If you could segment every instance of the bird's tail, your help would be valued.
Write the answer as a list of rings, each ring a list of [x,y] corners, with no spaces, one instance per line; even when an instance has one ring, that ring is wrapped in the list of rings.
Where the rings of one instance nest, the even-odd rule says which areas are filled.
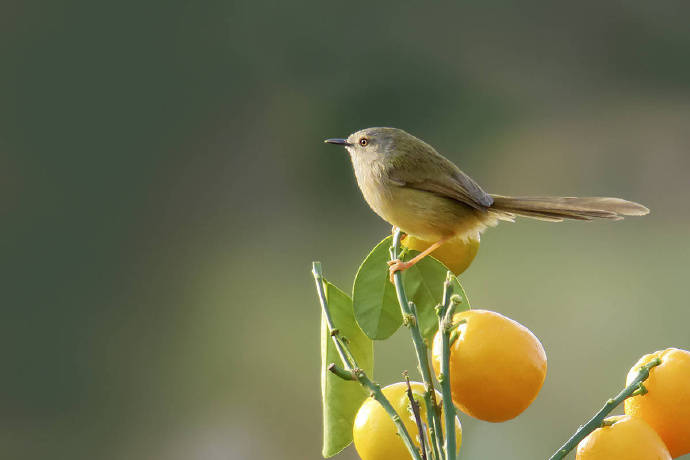
[[[493,203],[490,209],[498,212],[502,219],[510,219],[516,215],[529,217],[542,220],[559,222],[565,219],[590,220],[597,218],[619,220],[626,216],[639,216],[649,214],[649,209],[640,204],[618,198],[600,197],[512,197],[496,195],[492,195]]]

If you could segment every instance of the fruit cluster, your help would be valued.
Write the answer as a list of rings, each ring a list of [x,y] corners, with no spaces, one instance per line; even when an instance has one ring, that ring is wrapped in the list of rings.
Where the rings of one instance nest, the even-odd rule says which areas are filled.
[[[521,413],[535,398],[545,377],[546,360],[542,346],[531,332],[519,324],[494,312],[479,310],[473,310],[456,315],[457,320],[465,319],[459,339],[454,343],[451,356],[452,400],[463,413],[485,421],[498,422],[513,418]],[[610,417],[578,444],[576,460],[663,460],[675,458],[690,453],[690,351],[668,348],[642,357],[631,369],[627,379],[628,384],[634,379],[640,367],[657,357],[662,363],[652,368],[644,386],[646,391],[625,400],[625,415]],[[362,406],[357,414],[353,430],[355,446],[362,460],[401,460],[409,458],[409,453],[397,435],[392,421],[376,402],[369,399]],[[405,391],[405,384],[401,382],[385,387],[383,391],[399,413],[406,414],[404,421],[410,431],[415,432],[414,418]],[[413,391],[423,411],[423,383],[413,383]],[[433,349],[434,368],[438,374],[438,338]],[[456,426],[459,450],[461,435],[459,420]]]
[[[671,459],[690,453],[690,351],[671,348],[643,356],[631,369],[627,377],[628,384],[633,380],[642,366],[657,358],[661,363],[650,370],[649,378],[643,383],[646,391],[625,400],[625,416],[611,417],[604,422],[604,426],[595,430],[578,445],[576,458],[580,460],[627,459],[631,460],[658,459]]]

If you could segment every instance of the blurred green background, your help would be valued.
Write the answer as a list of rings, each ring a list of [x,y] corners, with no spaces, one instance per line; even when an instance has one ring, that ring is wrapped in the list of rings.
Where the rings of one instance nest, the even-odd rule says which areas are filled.
[[[650,206],[652,215],[618,222],[553,224],[523,220],[487,231],[477,260],[461,278],[474,306],[495,309],[526,325],[542,340],[549,358],[549,374],[539,398],[522,416],[504,424],[491,424],[464,417],[463,459],[545,459],[611,395],[621,389],[628,369],[642,354],[670,346],[690,348],[690,303],[687,296],[690,222],[690,5],[685,1],[483,2],[340,2],[136,1],[111,2],[10,0],[2,2],[0,18],[0,157],[3,267],[2,374],[0,381],[0,457],[30,459],[315,459],[320,457],[319,312],[309,262],[321,259],[328,278],[348,291],[361,258],[391,229],[363,203],[344,150],[322,144],[322,140],[376,125],[398,126],[428,141],[494,194],[618,195]],[[402,369],[416,372],[408,336],[399,333],[377,347],[377,380],[386,384],[399,380]],[[351,447],[339,458],[357,458]]]

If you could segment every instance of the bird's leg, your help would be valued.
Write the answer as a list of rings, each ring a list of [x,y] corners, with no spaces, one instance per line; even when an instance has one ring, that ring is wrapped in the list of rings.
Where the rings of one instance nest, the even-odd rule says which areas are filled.
[[[389,268],[389,278],[392,284],[394,282],[394,273],[397,271],[401,271],[405,270],[409,268],[417,263],[432,252],[437,249],[441,246],[452,237],[448,236],[441,239],[437,241],[431,245],[426,249],[408,261],[404,262],[398,259],[388,262]]]

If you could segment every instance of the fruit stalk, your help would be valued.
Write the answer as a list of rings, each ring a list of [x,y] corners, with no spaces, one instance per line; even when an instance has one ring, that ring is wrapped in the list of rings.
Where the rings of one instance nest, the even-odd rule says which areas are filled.
[[[450,338],[452,317],[455,304],[451,299],[452,295],[452,273],[448,272],[443,291],[443,302],[441,308],[438,313],[439,317],[439,330],[441,334],[442,346],[442,355],[440,369],[440,373],[438,377],[441,388],[443,400],[443,409],[446,429],[444,450],[447,460],[454,460],[456,455],[455,423],[456,415],[456,410],[451,395],[450,372]]]
[[[369,390],[372,397],[381,405],[391,418],[396,426],[397,431],[414,460],[422,460],[420,455],[399,415],[388,400],[383,394],[379,385],[372,381],[363,370],[359,368],[356,361],[343,337],[340,336],[338,330],[334,324],[329,310],[324,288],[324,280],[320,262],[313,262],[312,272],[315,280],[317,292],[327,326],[335,346],[341,359],[344,371],[348,373],[364,387]],[[341,377],[342,370],[332,365],[328,369],[335,374]]]
[[[418,368],[422,377],[427,393],[429,397],[424,399],[427,406],[427,413],[430,420],[430,431],[431,443],[434,449],[434,453],[438,453],[438,458],[440,458],[443,433],[441,426],[437,402],[429,363],[427,347],[425,343],[419,327],[419,323],[413,303],[408,301],[404,288],[401,271],[396,271],[393,276],[397,296],[403,318],[412,318],[412,321],[406,321],[405,323],[410,329],[414,346],[418,361]],[[402,234],[400,228],[395,228],[392,243],[390,250],[391,261],[397,260],[399,257],[400,242]],[[447,431],[454,428],[447,426]],[[430,402],[432,407],[428,407]]]
[[[655,358],[640,368],[637,377],[617,395],[613,398],[608,400],[605,404],[585,425],[581,426],[569,440],[551,456],[549,460],[561,460],[573,449],[588,435],[597,428],[601,427],[605,417],[623,401],[634,394],[645,393],[642,383],[649,377],[650,369],[662,363],[659,358]]]

